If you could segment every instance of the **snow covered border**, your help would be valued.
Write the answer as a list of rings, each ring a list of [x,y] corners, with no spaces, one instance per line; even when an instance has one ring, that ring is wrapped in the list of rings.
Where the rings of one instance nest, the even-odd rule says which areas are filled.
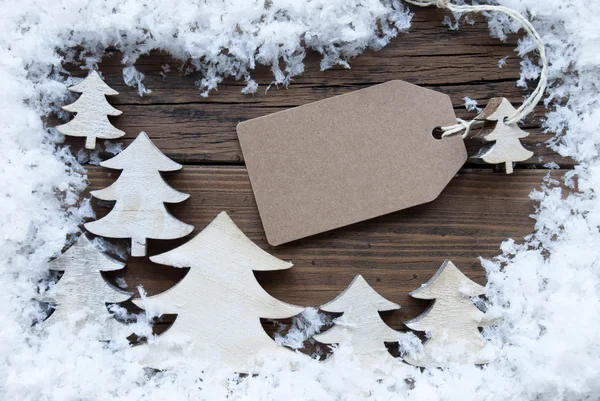
[[[1,191],[0,296],[0,320],[0,394],[5,400],[154,399],[170,398],[287,400],[293,393],[304,399],[385,399],[401,397],[414,400],[457,399],[596,399],[600,391],[600,325],[597,318],[600,314],[600,203],[595,195],[600,188],[600,109],[597,98],[600,79],[599,33],[595,23],[600,17],[600,4],[573,0],[503,0],[499,3],[528,12],[545,41],[551,63],[546,128],[558,134],[552,145],[562,154],[576,158],[581,164],[566,176],[565,183],[579,190],[565,193],[551,177],[532,197],[539,202],[535,231],[521,246],[510,240],[502,244],[503,254],[494,261],[482,261],[488,272],[489,310],[503,319],[501,325],[485,332],[498,349],[497,361],[483,369],[471,366],[453,366],[448,369],[422,372],[410,367],[379,382],[348,362],[344,371],[331,371],[316,363],[296,367],[293,373],[274,360],[262,376],[223,380],[201,375],[202,364],[197,361],[171,372],[149,375],[125,353],[126,343],[108,346],[85,339],[93,338],[93,329],[74,340],[51,332],[47,338],[39,337],[28,325],[40,315],[39,305],[29,301],[46,272],[47,259],[57,254],[91,208],[76,206],[79,192],[85,187],[85,172],[68,150],[55,147],[55,134],[46,131],[39,118],[65,102],[67,82],[60,75],[62,63],[74,57],[76,45],[85,50],[88,67],[100,59],[105,48],[113,45],[125,53],[123,63],[130,68],[140,55],[154,48],[164,49],[178,58],[200,60],[192,63],[206,76],[199,84],[206,90],[213,89],[228,73],[246,81],[248,93],[257,88],[249,73],[256,63],[273,65],[274,82],[287,84],[291,77],[302,72],[305,46],[323,53],[323,67],[342,62],[369,47],[377,48],[385,45],[397,30],[408,28],[409,14],[393,0],[317,0],[304,4],[292,0],[263,3],[238,0],[191,2],[127,1],[108,0],[104,2],[9,0],[3,2],[0,68],[3,96],[0,100],[1,137],[0,177],[5,184]],[[490,16],[490,31],[498,37],[515,28],[500,16]],[[523,79],[535,76],[535,65],[527,59],[523,62]],[[126,78],[137,83],[141,78],[131,67]],[[400,347],[411,348],[411,338],[407,338]],[[519,47],[524,54],[529,48],[526,40]]]

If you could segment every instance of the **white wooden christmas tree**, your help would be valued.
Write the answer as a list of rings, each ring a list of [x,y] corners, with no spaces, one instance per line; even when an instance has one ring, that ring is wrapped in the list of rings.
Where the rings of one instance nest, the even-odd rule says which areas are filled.
[[[398,342],[400,333],[386,325],[380,316],[379,312],[399,309],[400,305],[390,302],[377,293],[361,276],[357,275],[345,291],[332,301],[319,308],[324,311],[334,313],[343,313],[343,315],[335,320],[335,325],[325,332],[312,337],[318,341],[327,344],[337,344],[351,347],[353,358],[362,366],[368,368],[380,368],[391,363],[397,363],[395,359],[387,350],[384,342]],[[328,358],[327,362],[336,363],[336,352]]]
[[[107,303],[119,303],[128,300],[132,294],[116,287],[107,282],[101,275],[101,271],[113,271],[122,269],[124,264],[107,256],[99,250],[82,234],[74,245],[61,255],[49,263],[51,270],[64,271],[63,276],[53,287],[37,298],[37,301],[55,304],[55,310],[41,325],[45,327],[59,323],[72,329],[74,335],[87,324],[94,324],[101,328],[99,334],[99,340],[109,340],[126,335],[126,326],[114,319],[112,315],[107,308]]]
[[[254,358],[258,361],[262,357],[293,356],[293,352],[276,344],[263,329],[259,318],[288,318],[299,314],[304,308],[281,302],[270,295],[259,285],[252,271],[274,271],[291,268],[292,264],[278,259],[262,250],[243,234],[225,212],[221,212],[207,227],[192,239],[178,248],[150,258],[153,262],[176,267],[191,267],[183,280],[165,292],[142,300],[134,299],[136,305],[166,314],[177,314],[176,320],[168,330],[150,343],[136,347],[140,349],[147,348],[144,363],[149,367],[161,369],[171,368],[181,358],[192,356],[210,364],[212,369],[227,369],[244,373]]]
[[[67,123],[56,127],[59,132],[67,136],[86,137],[85,146],[86,149],[94,149],[96,144],[96,138],[105,139],[113,139],[121,137],[126,134],[112,125],[107,116],[117,116],[123,113],[112,106],[107,101],[105,96],[117,95],[118,92],[109,87],[100,77],[96,71],[92,71],[83,81],[69,88],[71,92],[81,93],[81,96],[74,103],[62,107],[64,110],[77,113],[75,117]]]
[[[418,299],[435,300],[425,313],[404,324],[415,331],[426,331],[428,338],[424,345],[423,354],[413,357],[407,356],[403,359],[412,365],[424,367],[437,367],[445,365],[451,362],[469,362],[477,364],[483,364],[489,362],[483,355],[482,351],[487,345],[478,328],[488,324],[484,319],[484,313],[475,306],[471,298],[477,296],[485,294],[485,288],[474,282],[464,275],[452,262],[447,260],[430,280],[420,288],[414,291],[409,295]]]
[[[87,230],[97,235],[114,238],[131,238],[131,256],[145,256],[147,239],[171,239],[180,238],[192,232],[194,227],[178,220],[167,211],[164,203],[178,203],[187,199],[189,195],[177,191],[168,185],[161,176],[160,172],[180,170],[182,166],[165,156],[151,141],[144,131],[124,150],[116,156],[99,164],[107,168],[123,170],[117,181],[107,188],[91,192],[93,196],[101,200],[116,201],[114,208],[102,219],[84,224]]]
[[[487,129],[485,124],[481,133],[476,135],[486,141],[495,143],[489,147],[483,149],[475,156],[491,164],[505,164],[507,174],[513,173],[513,162],[523,161],[528,159],[533,156],[533,152],[525,149],[519,140],[526,137],[530,134],[520,129],[516,123],[506,124],[505,119],[516,113],[516,110],[506,98],[492,98],[486,107],[475,119],[484,121],[495,122],[492,129]]]

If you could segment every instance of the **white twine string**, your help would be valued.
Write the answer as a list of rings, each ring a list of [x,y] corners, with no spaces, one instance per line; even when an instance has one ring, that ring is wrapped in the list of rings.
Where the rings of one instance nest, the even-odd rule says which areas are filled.
[[[521,23],[522,27],[532,38],[537,48],[542,65],[539,81],[537,87],[516,111],[513,115],[509,116],[505,121],[506,124],[516,123],[527,115],[532,112],[543,96],[547,83],[547,73],[548,65],[546,57],[544,44],[540,36],[530,22],[518,12],[510,8],[502,6],[486,5],[459,5],[453,4],[448,0],[404,0],[408,3],[422,7],[435,6],[442,9],[446,9],[455,13],[478,12],[488,11],[493,12],[501,12]],[[442,137],[448,136],[463,131],[462,137],[466,138],[472,126],[483,122],[476,120],[467,121],[457,117],[457,124],[450,126],[441,127],[443,132]]]

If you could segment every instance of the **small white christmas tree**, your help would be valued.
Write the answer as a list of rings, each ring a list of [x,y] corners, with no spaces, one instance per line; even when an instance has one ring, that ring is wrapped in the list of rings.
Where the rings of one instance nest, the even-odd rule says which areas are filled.
[[[407,356],[403,359],[412,365],[424,367],[436,367],[445,365],[451,362],[469,362],[477,364],[483,364],[489,361],[483,357],[482,351],[486,348],[487,343],[480,333],[478,328],[490,324],[484,321],[484,313],[473,304],[472,297],[485,294],[485,288],[474,282],[464,275],[452,262],[447,260],[430,280],[420,288],[414,291],[409,295],[418,299],[435,300],[425,313],[412,320],[405,323],[409,328],[419,331],[426,331],[428,338],[424,345],[423,354],[416,356]]]
[[[111,271],[123,269],[124,264],[107,256],[99,250],[82,234],[74,245],[70,247],[67,251],[49,263],[52,270],[65,272],[56,285],[37,298],[37,301],[55,304],[55,311],[41,325],[45,327],[59,323],[71,328],[75,334],[86,325],[93,324],[101,327],[98,340],[110,340],[125,334],[125,325],[115,320],[107,308],[107,303],[119,303],[128,300],[132,294],[113,286],[102,277],[101,271]]]
[[[160,172],[180,170],[182,166],[165,156],[150,140],[143,131],[125,150],[116,156],[99,164],[107,168],[123,170],[118,179],[109,187],[91,193],[95,198],[117,202],[109,214],[102,219],[84,224],[85,228],[93,234],[114,238],[131,238],[131,256],[145,256],[147,238],[158,239],[173,239],[183,237],[193,231],[193,227],[178,220],[167,211],[164,203],[180,203],[190,196],[171,188],[163,179]]]
[[[86,137],[85,149],[94,149],[96,144],[96,138],[107,139],[113,139],[121,137],[126,134],[112,125],[107,116],[117,116],[123,113],[116,109],[109,104],[105,96],[116,95],[119,93],[109,87],[100,77],[96,71],[92,71],[82,82],[69,88],[71,92],[81,93],[81,97],[72,104],[62,107],[64,110],[77,113],[75,117],[67,123],[56,127],[59,132],[67,136]]]
[[[492,98],[486,107],[475,119],[485,121],[496,122],[492,129],[486,129],[485,124],[481,133],[475,136],[482,137],[485,142],[496,142],[489,147],[484,148],[475,156],[491,164],[505,164],[507,174],[513,173],[513,162],[522,161],[526,160],[532,157],[533,153],[522,146],[520,139],[527,137],[530,134],[520,129],[516,123],[506,124],[505,119],[516,113],[516,110],[506,98]]]
[[[188,355],[209,363],[212,369],[226,369],[245,373],[252,360],[260,361],[261,357],[294,356],[293,352],[276,344],[263,329],[259,318],[287,318],[299,314],[304,308],[282,302],[268,294],[256,280],[253,271],[274,271],[292,268],[292,263],[282,261],[266,253],[244,235],[225,212],[221,212],[207,227],[192,239],[178,248],[150,258],[153,262],[176,267],[191,267],[183,280],[167,291],[144,300],[134,299],[135,305],[160,313],[177,314],[176,320],[166,332],[147,344],[136,347],[140,351],[147,351],[144,363],[149,367],[161,369],[169,368]]]
[[[384,342],[397,342],[400,337],[400,333],[386,325],[380,316],[379,312],[399,309],[400,306],[387,300],[380,295],[366,282],[362,276],[357,275],[345,291],[332,301],[320,307],[323,311],[335,313],[343,313],[343,315],[335,320],[335,326],[323,333],[312,337],[323,344],[338,344],[342,347],[351,346],[352,356],[361,366],[380,369],[391,363],[397,363],[395,359],[387,350]],[[328,358],[328,362],[335,363],[336,359],[336,352]]]

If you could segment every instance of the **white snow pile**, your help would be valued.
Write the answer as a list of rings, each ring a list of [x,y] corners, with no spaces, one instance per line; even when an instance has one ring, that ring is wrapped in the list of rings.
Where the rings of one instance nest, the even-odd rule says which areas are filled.
[[[574,157],[581,164],[563,179],[573,190],[560,190],[554,178],[548,178],[532,196],[539,204],[535,231],[523,241],[506,241],[496,261],[482,261],[488,272],[489,314],[500,317],[500,323],[484,332],[496,349],[495,361],[486,366],[458,365],[422,371],[407,366],[382,379],[355,366],[350,359],[334,367],[308,359],[291,369],[276,361],[267,364],[259,376],[223,379],[201,373],[201,360],[161,373],[150,373],[128,355],[126,342],[105,344],[93,340],[94,326],[75,338],[52,331],[42,336],[31,325],[44,314],[39,304],[32,300],[47,274],[47,261],[60,252],[69,236],[77,232],[80,221],[91,213],[88,203],[78,206],[79,194],[86,185],[86,174],[75,155],[55,144],[58,138],[44,127],[40,117],[56,111],[68,98],[62,65],[82,50],[84,64],[90,67],[100,60],[107,46],[124,51],[124,79],[146,92],[133,65],[139,56],[156,47],[182,60],[188,60],[204,74],[199,86],[205,91],[213,89],[229,74],[246,81],[245,93],[257,90],[250,73],[256,64],[271,65],[275,83],[290,84],[290,78],[302,72],[306,47],[323,53],[322,68],[343,63],[367,48],[379,48],[410,24],[410,13],[395,0],[283,0],[251,1],[243,0],[163,1],[3,0],[0,18],[0,118],[2,122],[0,170],[0,237],[0,400],[161,400],[165,399],[234,400],[386,400],[390,399],[435,400],[600,400],[600,202],[596,195],[600,187],[600,47],[600,2],[568,0],[501,0],[503,4],[528,14],[546,42],[551,66],[546,127],[557,134],[552,144],[560,153]],[[323,322],[314,312],[291,330],[292,336],[279,343],[299,344]],[[500,37],[517,27],[501,16],[490,15],[491,34]],[[523,81],[538,74],[536,63],[526,58],[523,64]],[[402,336],[400,349],[414,350],[414,337]],[[532,46],[526,39],[519,45],[523,56]],[[141,334],[148,328],[142,321],[134,327]],[[350,353],[340,353],[340,358],[349,358]]]

